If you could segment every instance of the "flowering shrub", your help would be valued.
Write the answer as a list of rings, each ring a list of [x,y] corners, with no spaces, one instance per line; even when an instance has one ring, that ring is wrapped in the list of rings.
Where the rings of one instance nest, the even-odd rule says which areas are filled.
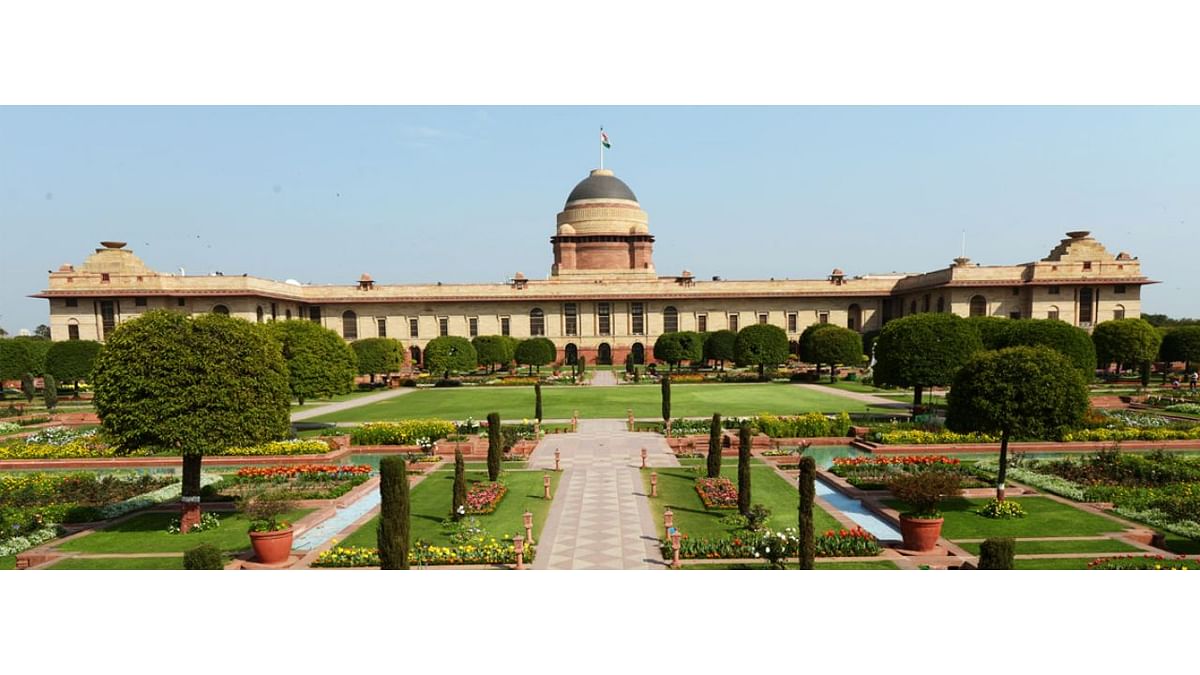
[[[366,567],[379,566],[380,562],[377,549],[366,547],[348,547],[336,546],[321,553],[312,564],[313,567],[337,568]]]
[[[455,423],[438,419],[414,419],[395,422],[376,422],[366,423],[351,430],[351,439],[354,444],[361,445],[415,445],[417,440],[423,438],[435,440],[443,438],[458,432]]]
[[[1063,441],[1088,441],[1095,442],[1138,441],[1186,440],[1200,439],[1200,424],[1188,429],[1156,428],[1110,428],[1084,429],[1065,433]]]
[[[415,542],[409,553],[409,563],[414,566],[427,565],[510,564],[516,561],[515,550],[511,541],[501,540],[484,535],[474,538],[468,542],[449,546],[437,546],[422,542]],[[320,554],[312,567],[363,567],[380,565],[378,549],[363,547],[334,547]],[[535,551],[533,546],[524,544],[525,561],[531,560]]]
[[[212,530],[221,526],[221,520],[214,512],[202,512],[199,523],[194,524],[189,530],[187,534]],[[181,518],[175,518],[167,526],[166,531],[171,534],[181,534]]]
[[[488,380],[485,384],[489,386],[530,386],[540,383],[539,377],[519,376],[505,377]]]
[[[369,465],[358,465],[305,464],[301,465],[264,467],[245,467],[238,470],[235,475],[239,478],[261,481],[274,481],[301,478],[312,480],[343,477],[347,475],[370,474],[372,470]]]
[[[682,534],[680,556],[685,559],[768,558],[772,554],[790,557],[798,555],[798,538],[795,530],[790,528],[781,532],[739,532],[723,538],[711,539],[704,538],[692,539],[686,534]],[[881,549],[875,536],[857,527],[852,529],[830,530],[815,538],[816,552],[817,557],[858,557],[879,555]],[[660,541],[661,553],[667,560],[674,554],[670,540],[664,539]],[[765,549],[770,546],[773,550],[770,555]]]
[[[224,455],[249,456],[293,455],[324,454],[333,449],[329,441],[312,439],[292,439],[294,440],[277,441],[249,447],[233,447],[227,448],[219,454]]]
[[[57,426],[42,429],[26,437],[26,442],[32,444],[63,446],[78,439],[93,438],[96,434],[96,429],[90,429],[86,431],[81,431],[63,426]]]
[[[1010,500],[1001,501],[992,497],[982,508],[978,509],[977,513],[985,517],[996,519],[1011,519],[1024,517],[1026,514],[1022,506],[1017,502]]]
[[[795,416],[777,416],[766,414],[755,417],[752,422],[759,431],[772,438],[801,437],[826,437],[835,436],[839,437],[848,435],[852,420],[846,412],[830,417],[818,412],[811,412]]]
[[[755,558],[761,558],[766,560],[772,569],[784,569],[789,550],[794,554],[798,549],[798,540],[797,531],[791,527],[782,531],[772,532],[768,531],[755,538],[753,545]]]
[[[336,499],[369,479],[372,470],[369,465],[354,465],[307,464],[295,466],[243,467],[231,476],[226,477],[220,486],[220,493],[231,496],[245,496],[248,492],[258,490],[265,485],[271,485],[273,489],[268,496],[284,499]]]
[[[60,536],[60,528],[54,524],[34,530],[23,535],[0,540],[0,556],[9,556],[39,545]]]
[[[961,465],[960,459],[941,455],[872,455],[868,456],[834,457],[832,472],[838,475],[852,468],[865,466],[870,467],[901,466],[906,467],[935,467],[940,468]]]
[[[466,512],[470,514],[487,514],[495,511],[500,501],[507,492],[507,488],[503,483],[495,482],[476,482],[470,486],[466,498]]]
[[[21,425],[11,422],[0,422],[0,435],[13,433],[21,430],[22,429]]]
[[[722,477],[712,478],[697,478],[695,482],[697,492],[707,509],[733,509],[738,507],[738,492],[736,486],[727,478]]]
[[[933,431],[917,429],[899,429],[886,431],[874,431],[868,436],[871,441],[883,444],[902,444],[906,445],[937,444],[991,443],[1000,441],[999,437],[993,435],[974,432],[964,434],[945,430]]]
[[[1176,412],[1189,414],[1200,415],[1200,404],[1194,403],[1181,403],[1167,406],[1164,410],[1171,412]]]
[[[679,373],[670,375],[672,384],[695,383],[702,383],[706,381],[706,377],[702,374],[696,373]]]
[[[1200,561],[1192,560],[1182,556],[1175,558],[1168,558],[1161,555],[1146,555],[1142,556],[1121,556],[1096,559],[1088,563],[1088,569],[1097,570],[1193,570],[1200,569]]]
[[[1159,415],[1143,413],[1128,410],[1116,409],[1096,409],[1103,426],[1110,428],[1137,428],[1141,429],[1154,428],[1164,428],[1178,423]]]
[[[850,529],[829,530],[816,539],[816,550],[818,556],[827,557],[854,557],[879,555],[881,548],[876,537],[860,527],[855,527]]]

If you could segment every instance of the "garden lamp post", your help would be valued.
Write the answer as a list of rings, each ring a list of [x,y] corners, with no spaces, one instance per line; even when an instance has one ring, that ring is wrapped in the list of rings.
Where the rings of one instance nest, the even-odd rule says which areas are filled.
[[[548,475],[544,474],[543,477],[543,481],[544,493],[543,497],[548,500],[552,498],[551,493],[550,483],[550,479]]]
[[[656,471],[652,471],[650,479],[651,486],[651,490],[650,497],[657,497],[657,489],[658,479]]]
[[[516,570],[524,570],[523,554],[524,537],[520,535],[515,535],[513,538],[513,542],[516,558]]]
[[[643,447],[640,452],[641,462],[641,467],[642,469],[646,468],[646,464],[648,453],[647,449]]]
[[[525,528],[527,541],[530,545],[534,545],[535,543],[532,533],[533,521],[533,514],[527,510],[523,513],[523,523]]]
[[[680,569],[680,563],[681,533],[673,527],[670,532],[670,536],[673,552],[673,559],[671,565],[673,569]]]
[[[560,471],[560,464],[561,454],[560,450],[556,448],[554,452],[555,468],[555,472]]]
[[[674,529],[674,521],[673,523],[674,514],[672,510],[668,507],[664,512],[663,516],[664,520],[664,525],[665,529],[669,532]]]

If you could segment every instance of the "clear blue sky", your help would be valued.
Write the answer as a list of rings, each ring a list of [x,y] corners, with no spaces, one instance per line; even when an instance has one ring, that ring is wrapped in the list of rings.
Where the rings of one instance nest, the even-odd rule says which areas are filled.
[[[241,274],[318,283],[351,283],[364,271],[382,283],[500,281],[519,270],[536,279],[549,274],[554,219],[571,187],[597,165],[597,128],[603,124],[614,143],[605,163],[632,187],[650,218],[660,275],[689,269],[702,278],[822,278],[836,265],[851,273],[936,270],[958,255],[964,228],[969,257],[984,264],[1010,264],[1043,258],[1067,230],[1088,229],[1110,249],[1139,256],[1149,277],[1164,282],[1145,289],[1144,312],[1200,316],[1200,108],[648,107],[619,108],[247,107],[44,108],[0,107],[0,325],[12,333],[47,321],[46,302],[24,297],[45,288],[46,272],[65,262],[80,263],[101,239],[125,240],[155,270]]]

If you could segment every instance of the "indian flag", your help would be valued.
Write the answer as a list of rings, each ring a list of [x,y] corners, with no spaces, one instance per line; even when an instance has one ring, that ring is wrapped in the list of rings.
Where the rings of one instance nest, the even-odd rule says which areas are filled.
[[[604,148],[608,149],[612,148],[608,137],[606,133],[601,128],[600,135],[600,141]]]

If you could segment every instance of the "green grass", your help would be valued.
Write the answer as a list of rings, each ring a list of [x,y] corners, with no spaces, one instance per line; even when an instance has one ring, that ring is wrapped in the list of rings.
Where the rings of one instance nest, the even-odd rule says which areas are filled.
[[[974,513],[986,503],[987,499],[954,499],[943,502],[940,508],[945,519],[941,536],[950,539],[980,539],[992,537],[1043,537],[1066,536],[1091,536],[1123,530],[1121,525],[1111,520],[1044,497],[1009,498],[1023,507],[1027,515],[1023,518],[1009,519],[992,519]],[[885,504],[902,512],[908,508],[902,501],[890,500]]]
[[[826,387],[853,392],[873,394],[884,393],[903,393],[905,390],[885,390],[857,381],[838,380],[836,383],[830,383],[826,377],[821,380],[812,384],[819,384]],[[911,393],[907,394],[911,397]]]
[[[16,570],[16,555],[11,555],[9,556],[0,556],[0,570]]]
[[[494,513],[474,516],[495,537],[523,533],[523,514],[527,509],[534,515],[534,540],[539,540],[551,502],[543,499],[542,471],[510,471],[502,474],[501,479],[508,485],[508,491]],[[424,541],[439,545],[450,545],[449,539],[440,524],[449,516],[452,500],[453,470],[438,470],[414,487],[411,493],[411,539]],[[377,515],[339,543],[345,546],[377,547]],[[467,480],[486,480],[486,471],[467,471]],[[552,495],[557,489],[559,474],[550,471]]]
[[[183,570],[183,557],[132,557],[130,558],[67,558],[45,569],[60,570]]]
[[[1166,533],[1165,538],[1166,542],[1164,547],[1170,552],[1183,555],[1191,555],[1200,554],[1200,541],[1190,539],[1171,533]]]
[[[1088,564],[1095,558],[1089,557],[1082,558],[1063,558],[1041,559],[1019,559],[1014,562],[1014,568],[1018,570],[1084,570],[1088,569]]]
[[[218,513],[222,526],[212,530],[184,535],[166,533],[166,526],[179,515],[174,513],[157,512],[143,514],[74,540],[65,543],[58,547],[62,550],[92,553],[151,553],[182,552],[204,543],[211,544],[226,552],[236,552],[251,548],[248,533],[249,522],[243,515],[235,513]],[[295,521],[313,509],[298,509],[288,513],[284,518]]]
[[[816,562],[815,570],[896,570],[900,569],[895,563],[889,560],[870,560],[868,561],[827,562]],[[721,563],[707,564],[683,565],[682,570],[768,570],[767,564],[725,563]],[[799,569],[797,564],[790,564],[786,569],[795,570]]]
[[[1138,547],[1112,539],[1098,540],[1035,541],[1017,541],[1015,554],[1098,553],[1124,553],[1142,551]],[[979,554],[981,544],[977,543],[958,543],[962,548],[975,555]]]
[[[307,422],[357,422],[430,417],[448,419],[481,418],[495,410],[506,420],[518,420],[531,417],[534,409],[534,395],[532,387],[459,388],[423,389],[403,396],[321,416]],[[758,383],[754,384],[708,384],[676,385],[672,387],[672,414],[677,417],[703,417],[719,411],[724,415],[753,415],[764,412],[790,414],[811,411],[834,412],[845,411],[854,412],[867,410],[865,404],[836,395],[785,384]],[[659,417],[661,413],[660,387],[592,387],[551,386],[543,388],[544,419],[568,419],[576,409],[582,418],[624,418],[630,407],[638,417]]]
[[[365,390],[355,390],[349,393],[316,399],[306,399],[303,407],[293,401],[291,405],[292,411],[306,409],[311,407],[346,401],[362,397],[367,395],[389,391],[385,387]]]
[[[721,520],[737,510],[709,510],[705,508],[694,486],[695,479],[703,475],[703,464],[689,464],[683,467],[657,469],[659,496],[650,500],[656,525],[661,527],[663,513],[668,504],[674,514],[675,527],[692,538],[717,538],[725,536],[731,531]],[[797,526],[799,498],[798,490],[781,477],[770,467],[755,460],[751,468],[752,503],[765,505],[772,514],[767,526],[778,529]],[[818,535],[829,529],[839,529],[842,525],[818,506],[814,513],[814,528]],[[737,462],[726,458],[722,464],[722,475],[735,482],[737,478]],[[648,495],[651,469],[644,469],[642,475],[645,489]],[[693,466],[699,467],[699,474],[689,469]]]

